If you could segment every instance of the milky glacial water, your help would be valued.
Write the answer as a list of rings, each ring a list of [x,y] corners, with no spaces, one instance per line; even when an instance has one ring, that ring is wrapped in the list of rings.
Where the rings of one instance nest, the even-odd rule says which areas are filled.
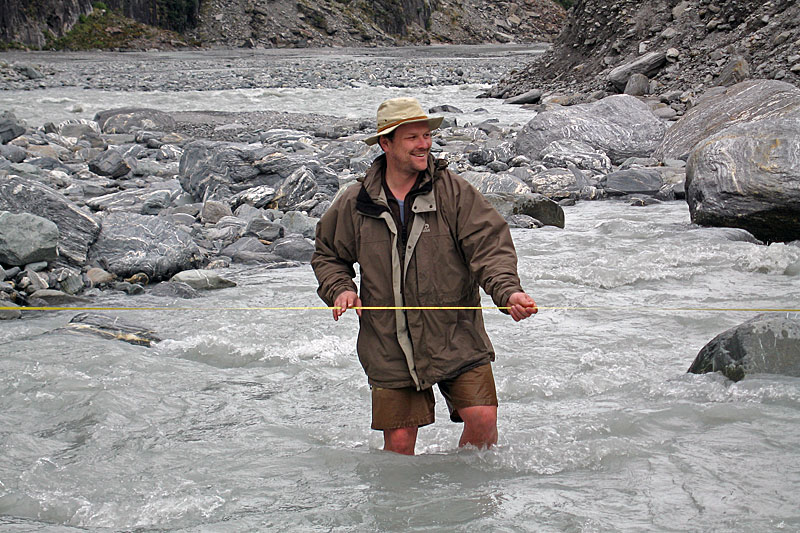
[[[684,201],[639,208],[615,200],[565,207],[566,227],[513,231],[524,286],[543,308],[535,318],[518,324],[495,310],[484,313],[497,353],[495,369],[500,404],[498,445],[491,450],[457,449],[460,426],[449,422],[443,400],[437,396],[437,423],[421,430],[415,458],[381,452],[382,434],[370,430],[369,389],[354,350],[358,323],[352,311],[335,323],[327,311],[242,308],[320,306],[310,266],[281,270],[237,268],[221,272],[239,284],[189,301],[105,293],[90,306],[179,307],[183,310],[104,311],[124,321],[155,330],[162,340],[149,348],[63,330],[76,311],[49,312],[0,323],[0,531],[26,532],[131,531],[231,532],[250,531],[747,532],[800,531],[800,380],[781,376],[755,374],[735,384],[718,375],[685,374],[698,351],[717,334],[754,316],[756,312],[707,310],[722,308],[797,308],[800,303],[800,247],[782,244],[761,246],[728,238],[723,231],[692,226]],[[533,114],[494,100],[474,99],[488,85],[474,84],[409,88],[357,84],[344,88],[263,87],[197,91],[109,90],[66,87],[26,91],[0,91],[0,108],[10,109],[34,126],[70,118],[91,118],[97,110],[133,105],[172,110],[277,110],[372,118],[378,102],[388,96],[417,95],[426,107],[450,103],[468,112],[458,120],[524,124]]]
[[[369,390],[354,351],[357,321],[352,311],[337,323],[324,311],[214,310],[218,308],[316,306],[315,281],[310,266],[282,270],[234,269],[224,273],[239,283],[238,287],[205,293],[201,299],[176,301],[145,295],[130,297],[106,295],[92,305],[191,306],[194,310],[106,312],[128,322],[154,329],[163,340],[149,348],[61,331],[75,311],[52,312],[0,325],[0,529],[7,531],[637,531],[800,531],[800,380],[772,375],[753,375],[735,384],[718,375],[687,375],[686,370],[701,347],[715,335],[753,316],[753,312],[675,311],[670,308],[795,308],[800,300],[800,248],[789,245],[762,246],[727,239],[720,231],[692,226],[682,201],[643,208],[608,201],[566,207],[566,229],[514,230],[523,284],[543,308],[535,318],[518,324],[496,311],[486,311],[486,323],[498,354],[495,371],[500,402],[499,443],[493,450],[457,449],[460,427],[450,422],[440,396],[435,424],[421,430],[415,458],[381,452],[382,435],[369,429]]]
[[[511,69],[522,67],[547,48],[541,44],[524,45],[403,47],[378,49],[216,50],[188,52],[86,53],[0,52],[0,60],[13,65],[32,65],[48,74],[41,83],[46,88],[0,90],[0,109],[11,111],[34,127],[71,119],[92,119],[98,111],[124,107],[148,107],[169,111],[207,110],[237,112],[244,111],[280,111],[322,114],[373,121],[378,104],[389,97],[416,96],[426,109],[447,104],[458,108],[465,113],[452,116],[460,123],[497,119],[503,125],[524,125],[536,112],[505,104],[501,100],[476,98]]]

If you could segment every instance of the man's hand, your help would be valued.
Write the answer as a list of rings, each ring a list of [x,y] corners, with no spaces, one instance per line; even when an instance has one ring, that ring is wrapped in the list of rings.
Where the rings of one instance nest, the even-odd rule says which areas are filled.
[[[538,312],[538,309],[534,300],[530,296],[523,292],[518,292],[512,294],[509,298],[506,305],[512,318],[517,322],[521,320],[525,319]]]
[[[361,314],[361,309],[362,303],[356,292],[350,291],[345,291],[338,295],[334,303],[333,318],[337,322],[339,318],[348,308],[357,307],[356,312],[360,318]]]

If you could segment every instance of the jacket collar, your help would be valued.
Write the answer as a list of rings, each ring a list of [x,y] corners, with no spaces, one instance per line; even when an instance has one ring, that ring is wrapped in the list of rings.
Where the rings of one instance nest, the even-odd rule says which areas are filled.
[[[386,167],[386,158],[384,153],[376,158],[364,177],[360,178],[362,185],[357,198],[356,206],[359,211],[371,216],[379,216],[381,212],[388,210],[388,203],[382,186]],[[439,170],[444,162],[436,159],[430,154],[427,167],[418,187],[411,192],[414,196],[431,193],[433,189],[433,182],[436,178],[436,170]]]

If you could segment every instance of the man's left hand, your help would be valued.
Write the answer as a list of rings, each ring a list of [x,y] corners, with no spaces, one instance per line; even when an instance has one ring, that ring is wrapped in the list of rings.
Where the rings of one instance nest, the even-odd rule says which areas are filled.
[[[538,312],[538,309],[534,300],[530,296],[523,292],[518,292],[512,294],[509,298],[506,305],[512,318],[517,322],[527,318]]]

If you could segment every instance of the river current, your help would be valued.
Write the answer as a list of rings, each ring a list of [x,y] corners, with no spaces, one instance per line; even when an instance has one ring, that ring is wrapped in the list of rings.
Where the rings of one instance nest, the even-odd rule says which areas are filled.
[[[106,294],[91,305],[185,309],[105,311],[123,321],[154,329],[162,340],[149,348],[62,330],[76,311],[46,312],[17,321],[0,322],[0,531],[130,531],[444,531],[569,532],[800,531],[800,380],[772,375],[752,375],[735,384],[716,374],[692,375],[685,373],[698,351],[716,335],[767,308],[797,308],[800,297],[800,247],[782,244],[762,246],[734,239],[724,231],[691,225],[685,201],[641,208],[614,200],[565,206],[565,229],[513,230],[523,285],[542,308],[536,317],[517,324],[497,311],[485,311],[486,325],[497,352],[495,371],[500,402],[498,446],[490,450],[457,449],[460,426],[449,422],[444,402],[437,392],[437,423],[421,429],[415,458],[381,452],[382,434],[370,430],[369,390],[355,353],[357,318],[352,311],[335,323],[328,311],[251,309],[319,306],[310,266],[279,270],[233,268],[222,273],[239,284],[192,300]],[[468,105],[469,88],[431,87],[422,92],[452,105]],[[37,99],[58,98],[57,89],[27,92],[31,108]],[[332,108],[342,93],[306,91]],[[370,94],[369,117],[383,94],[379,88]],[[168,95],[187,107],[195,95]],[[128,95],[117,94],[117,106],[131,103]]]

